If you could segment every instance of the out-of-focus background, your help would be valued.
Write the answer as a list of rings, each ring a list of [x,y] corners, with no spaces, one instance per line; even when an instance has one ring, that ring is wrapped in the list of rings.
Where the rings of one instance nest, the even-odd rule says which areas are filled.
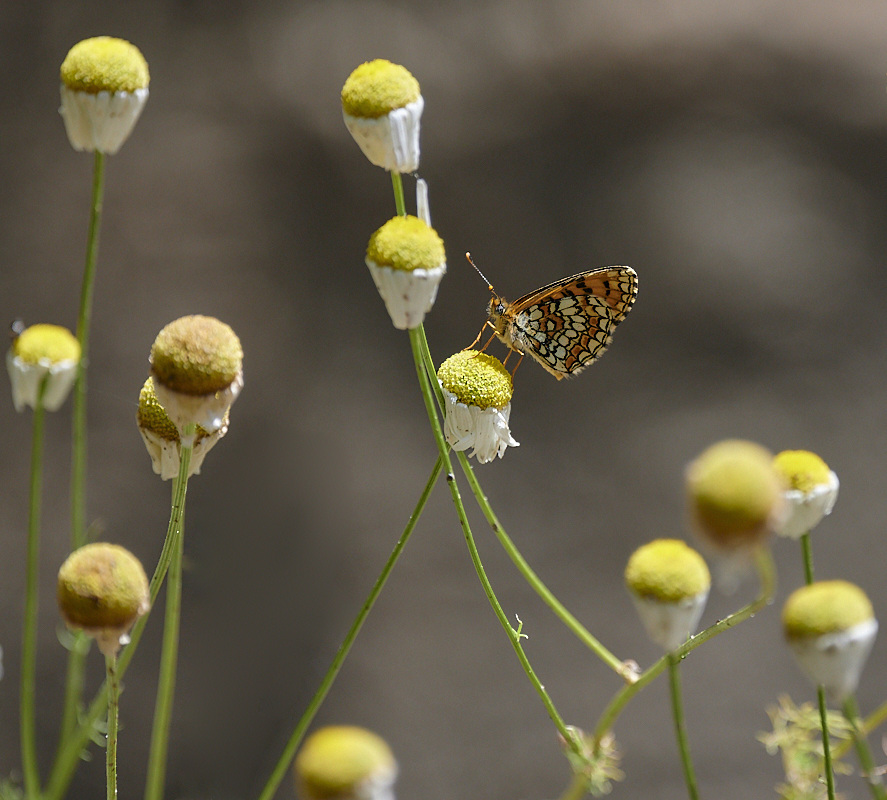
[[[646,639],[621,582],[632,550],[654,537],[688,537],[682,490],[684,465],[712,442],[730,436],[819,452],[842,479],[838,507],[813,536],[817,575],[857,581],[884,616],[887,286],[887,6],[874,0],[856,2],[487,0],[472,2],[68,2],[4,3],[0,8],[0,320],[76,324],[93,158],[70,149],[58,113],[58,68],[70,46],[89,35],[111,34],[137,43],[151,65],[151,99],[129,142],[108,163],[90,366],[89,514],[99,537],[126,545],[153,570],[167,523],[171,487],[154,476],[133,420],[150,346],[161,326],[186,313],[212,314],[229,323],[244,342],[246,383],[227,435],[189,486],[182,644],[167,797],[221,800],[254,797],[408,518],[436,458],[405,333],[393,329],[362,261],[367,238],[394,213],[389,177],[366,161],[342,125],[338,91],[354,66],[380,56],[403,64],[419,79],[425,100],[420,174],[429,181],[433,222],[448,246],[449,270],[425,329],[438,361],[470,343],[483,322],[488,291],[461,256],[467,249],[506,298],[596,265],[631,264],[641,277],[639,299],[604,359],[575,380],[559,382],[527,360],[517,375],[511,430],[522,445],[477,473],[505,527],[542,578],[615,654],[649,665],[659,654]],[[401,763],[400,797],[555,798],[570,780],[554,731],[479,588],[447,492],[441,484],[316,722],[364,724],[387,738]],[[780,640],[778,608],[802,577],[798,547],[781,540],[774,545],[781,586],[773,608],[691,654],[683,670],[690,741],[703,794],[725,800],[771,796],[782,769],[755,739],[770,724],[764,709],[787,691],[799,702],[814,697]],[[517,574],[472,506],[475,535],[503,607],[523,620],[528,655],[568,723],[590,728],[621,684],[553,618]],[[7,673],[0,684],[0,774],[18,770],[18,682],[31,414],[16,414],[8,397],[0,406],[0,638]],[[44,769],[55,746],[64,653],[56,639],[54,574],[67,553],[70,404],[48,419],[42,551],[39,728]],[[614,797],[684,798],[663,679],[631,703],[616,727],[627,775]],[[161,627],[152,622],[121,699],[120,792],[126,798],[142,792]],[[887,642],[877,642],[858,696],[864,713],[886,698]],[[708,625],[753,597],[757,586],[749,580],[731,598],[714,592],[702,623]],[[78,772],[71,797],[102,796],[102,757]],[[102,678],[101,659],[92,653],[90,685]],[[861,783],[844,778],[846,791],[862,797]]]

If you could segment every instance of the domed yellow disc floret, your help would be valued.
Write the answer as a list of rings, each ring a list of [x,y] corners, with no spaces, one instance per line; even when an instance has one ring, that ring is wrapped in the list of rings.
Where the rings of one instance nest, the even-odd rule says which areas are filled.
[[[474,350],[465,350],[452,355],[442,363],[438,371],[438,377],[444,389],[455,395],[459,402],[482,409],[491,408],[504,408],[512,400],[513,388],[511,375],[497,358]]]
[[[307,738],[295,762],[295,772],[301,795],[306,798],[366,797],[373,796],[360,791],[360,786],[369,782],[392,782],[396,774],[396,762],[388,745],[381,737],[370,731],[356,726],[329,726],[318,730]]]
[[[226,389],[237,379],[242,370],[243,351],[239,339],[229,326],[215,318],[198,315],[193,315],[180,318],[170,323],[161,330],[152,347],[150,359],[155,380],[174,391],[190,395],[206,395]]]
[[[343,110],[351,116],[373,118],[380,117],[417,100],[420,95],[420,87],[418,82],[406,68],[383,59],[377,59],[361,65],[354,70],[345,82],[341,94]]]
[[[828,484],[830,480],[831,473],[826,463],[817,454],[804,450],[782,451],[774,459],[774,466],[779,474],[784,478],[787,488],[793,489],[806,493],[811,492],[815,487]]]
[[[127,41],[115,37],[101,36],[84,40],[73,46],[62,63],[60,72],[62,81],[69,89],[95,94],[102,91],[113,92],[131,92],[149,87],[149,67],[140,50]]]
[[[42,361],[47,361],[53,364],[67,361],[78,362],[81,355],[81,350],[79,342],[69,330],[60,326],[48,324],[36,324],[25,329],[14,341],[12,347],[13,353],[24,362],[30,364],[36,364]]]
[[[708,591],[711,583],[708,567],[700,554],[681,540],[660,539],[649,543],[636,550],[630,558],[625,571],[626,584],[635,594],[664,602],[677,602]]]
[[[126,548],[106,543],[94,543],[82,547],[72,553],[63,564],[58,574],[57,595],[60,611],[70,626],[91,632],[103,630],[125,630],[148,609],[149,595],[148,581],[141,563]]]
[[[781,481],[772,465],[772,454],[760,445],[744,440],[726,440],[712,446],[702,453],[688,468],[687,485],[691,509],[701,533],[717,545],[728,548],[736,548],[752,543],[769,531],[774,515],[783,504]]]
[[[379,266],[386,266],[395,269],[410,271],[417,269],[435,269],[445,262],[445,251],[443,242],[434,229],[418,218],[410,215],[394,217],[377,230],[370,238],[367,249],[367,259]]]
[[[788,638],[809,638],[846,630],[875,618],[873,608],[866,594],[854,584],[841,580],[817,582],[797,589],[787,599],[782,612],[783,629]]]

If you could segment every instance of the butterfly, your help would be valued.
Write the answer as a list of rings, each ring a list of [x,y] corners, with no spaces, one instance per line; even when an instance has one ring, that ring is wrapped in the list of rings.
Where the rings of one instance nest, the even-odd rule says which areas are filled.
[[[638,288],[638,276],[629,266],[611,266],[580,273],[548,284],[512,302],[507,301],[495,292],[491,284],[487,283],[493,295],[488,307],[489,319],[486,324],[509,349],[530,356],[559,380],[577,374],[601,356],[609,344],[615,327],[626,317],[636,299]]]

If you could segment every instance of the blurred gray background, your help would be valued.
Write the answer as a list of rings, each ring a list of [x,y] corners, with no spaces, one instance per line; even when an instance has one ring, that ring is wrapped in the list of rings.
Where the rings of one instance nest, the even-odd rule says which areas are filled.
[[[884,614],[887,294],[887,6],[881,2],[526,1],[428,2],[169,2],[6,2],[0,5],[0,320],[76,324],[93,158],[70,149],[58,113],[58,68],[68,49],[83,37],[109,33],[135,42],[151,64],[151,99],[130,141],[108,163],[90,368],[89,515],[101,537],[129,546],[152,570],[166,529],[171,488],[153,474],[133,419],[151,342],[164,324],[186,313],[214,314],[235,328],[245,348],[245,390],[233,409],[231,430],[189,488],[182,644],[167,797],[222,800],[255,796],[408,518],[436,458],[405,334],[393,329],[362,262],[367,238],[394,213],[389,177],[366,161],[342,125],[338,91],[353,67],[376,56],[402,63],[419,79],[425,99],[421,175],[429,181],[433,221],[448,247],[449,271],[425,328],[437,361],[470,344],[484,320],[487,289],[461,257],[466,250],[509,299],[574,271],[628,263],[640,273],[640,298],[604,360],[573,381],[559,382],[527,360],[517,375],[511,430],[522,445],[477,473],[504,525],[541,577],[615,654],[648,665],[659,655],[642,632],[621,580],[629,553],[653,537],[688,536],[682,496],[683,467],[707,445],[727,436],[819,452],[843,482],[836,510],[813,537],[817,575],[857,581]],[[401,763],[401,798],[556,798],[570,780],[553,729],[488,606],[471,566],[447,492],[441,484],[316,722],[364,724],[387,738]],[[786,691],[800,702],[813,696],[780,640],[778,607],[802,576],[797,546],[775,543],[781,583],[775,607],[693,653],[683,666],[689,733],[703,796],[729,800],[772,796],[781,766],[754,738],[770,725],[764,709]],[[468,497],[475,535],[505,610],[523,619],[527,653],[567,722],[590,729],[620,683],[561,626],[517,575]],[[0,636],[7,674],[0,684],[0,775],[18,769],[18,682],[31,413],[16,415],[9,399],[0,404]],[[68,544],[69,405],[47,420],[38,720],[44,770],[54,747],[65,654],[56,640],[54,577]],[[634,700],[617,724],[627,778],[614,797],[686,797],[675,752],[664,679]],[[120,752],[120,796],[142,792],[159,646],[159,613],[126,680]],[[858,697],[865,712],[886,698],[887,637],[876,645]],[[714,593],[702,622],[708,625],[754,596],[753,580],[731,597]],[[103,796],[102,756],[79,771],[71,797]],[[860,782],[844,778],[838,787],[862,797]],[[104,671],[92,653],[91,686]],[[277,797],[294,796],[288,779]]]

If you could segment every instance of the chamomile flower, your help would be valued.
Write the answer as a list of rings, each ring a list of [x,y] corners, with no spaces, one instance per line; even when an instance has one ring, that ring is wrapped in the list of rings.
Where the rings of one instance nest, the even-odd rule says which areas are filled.
[[[139,394],[139,403],[136,417],[137,425],[151,459],[154,472],[164,480],[174,479],[178,475],[181,456],[181,437],[178,429],[172,422],[157,398],[153,383],[153,379],[149,377],[145,382]],[[224,436],[228,429],[228,417],[227,412],[221,426],[211,433],[198,426],[190,459],[188,476],[199,474],[206,454]]]
[[[425,314],[430,311],[436,298],[439,284],[446,271],[446,256],[443,242],[434,230],[419,218],[407,215],[394,217],[373,233],[368,244],[365,262],[395,327],[402,330],[418,327],[423,322]]]
[[[61,112],[69,140],[75,150],[115,154],[131,133],[148,99],[149,72],[147,63],[138,48],[123,39],[105,36],[100,36],[81,41],[71,48],[61,66]]]
[[[69,627],[80,630],[95,638],[101,652],[107,656],[115,655],[121,645],[127,643],[126,635],[137,619],[150,609],[148,578],[139,560],[122,546],[105,543],[92,543],[79,548],[69,555],[58,572],[57,596],[60,612]]]
[[[420,152],[419,141],[420,121],[424,103],[418,82],[407,69],[384,59],[377,59],[361,65],[353,71],[344,84],[341,94],[344,120],[347,128],[370,162],[387,170],[403,173],[413,172],[418,168]]]
[[[696,458],[687,468],[686,481],[691,520],[699,537],[717,558],[716,564],[720,588],[728,592],[736,587],[739,578],[746,570],[757,547],[764,543],[784,517],[783,484],[774,467],[772,454],[760,445],[745,440],[725,440],[711,446]]]
[[[380,736],[366,729],[354,726],[330,726],[319,729],[307,738],[295,760],[294,770],[299,796],[305,800],[394,800],[393,786],[397,775],[397,765],[389,746]]]
[[[170,323],[160,331],[151,349],[150,364],[156,398],[181,435],[185,436],[185,428],[192,423],[199,426],[209,433],[214,433],[225,425],[228,411],[243,387],[242,350],[240,340],[229,326],[213,317],[193,315],[180,318]]]
[[[445,400],[444,436],[455,452],[471,449],[470,455],[476,457],[479,463],[487,463],[497,457],[501,458],[508,446],[515,447],[520,444],[510,435],[509,422],[513,389],[511,376],[499,360],[492,356],[473,350],[465,350],[455,354],[444,361],[438,371],[438,377]]]
[[[837,476],[818,455],[808,451],[798,450],[781,452],[774,458],[774,466],[783,478],[786,486],[784,493],[787,504],[787,513],[785,518],[775,531],[778,535],[797,539],[814,528],[827,515],[831,513],[837,498],[839,483]]]
[[[784,634],[802,670],[815,685],[823,685],[831,702],[839,702],[854,692],[877,633],[878,625],[872,606],[866,594],[854,584],[840,580],[816,582],[798,589],[789,596],[783,608],[782,619]]]
[[[711,581],[709,570],[701,555],[681,540],[660,539],[649,543],[636,550],[629,559],[625,572],[626,583],[649,637],[667,651],[673,650],[685,642],[697,625],[708,597]]]
[[[7,365],[12,387],[13,404],[18,412],[28,406],[35,409],[44,378],[46,383],[42,399],[42,406],[50,411],[55,411],[64,403],[75,381],[81,354],[81,347],[75,336],[65,327],[46,324],[37,324],[27,328],[15,338],[7,355]]]

